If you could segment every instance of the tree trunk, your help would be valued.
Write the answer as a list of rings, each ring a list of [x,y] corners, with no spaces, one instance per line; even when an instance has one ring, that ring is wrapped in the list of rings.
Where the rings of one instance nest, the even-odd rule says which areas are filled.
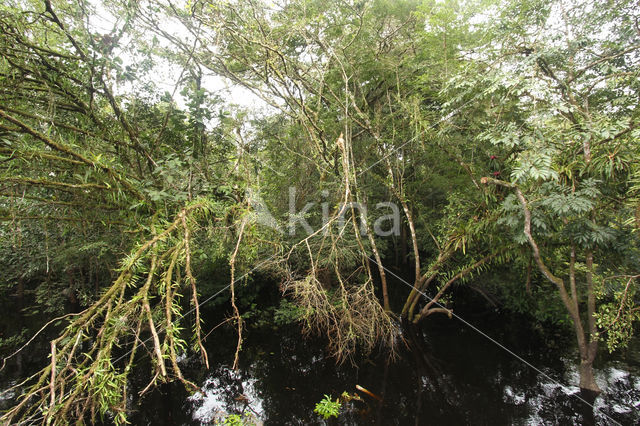
[[[597,394],[601,392],[593,377],[593,370],[592,366],[596,356],[598,348],[598,341],[596,337],[597,333],[597,326],[595,318],[596,308],[596,302],[593,278],[593,251],[589,249],[586,253],[586,265],[587,269],[586,274],[588,300],[587,301],[587,319],[589,338],[589,342],[587,345],[587,358],[581,360],[580,373],[580,387],[585,390],[591,391]]]
[[[407,231],[407,227],[403,222],[401,225],[401,235],[399,244],[400,246],[400,258],[401,260],[399,266],[406,266],[408,263],[408,252]],[[640,212],[640,207],[639,210]]]
[[[589,359],[582,359],[579,369],[580,381],[580,389],[585,390],[598,394],[602,391],[597,384],[593,372],[593,361]]]

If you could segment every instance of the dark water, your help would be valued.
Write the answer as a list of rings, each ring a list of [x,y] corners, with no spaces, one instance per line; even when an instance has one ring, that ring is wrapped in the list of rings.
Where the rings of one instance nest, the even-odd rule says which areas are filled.
[[[218,330],[208,338],[212,369],[206,372],[196,360],[187,359],[182,362],[186,374],[202,387],[202,392],[188,397],[178,385],[167,386],[148,395],[141,401],[132,404],[136,411],[132,419],[133,424],[210,424],[230,413],[248,412],[265,424],[282,425],[289,424],[468,425],[609,424],[638,424],[640,420],[640,342],[636,338],[625,351],[598,359],[596,365],[597,382],[604,391],[593,403],[593,408],[580,400],[575,348],[565,330],[556,335],[531,329],[527,324],[512,317],[494,316],[470,318],[473,323],[561,384],[555,383],[455,319],[435,318],[419,329],[408,329],[403,332],[410,348],[401,349],[395,362],[389,363],[380,355],[356,360],[356,365],[338,365],[326,355],[322,338],[303,338],[298,327],[252,330],[247,333],[239,371],[230,370],[236,337],[228,330]],[[312,410],[325,394],[337,397],[344,391],[354,393],[357,384],[384,398],[382,402],[362,394],[362,401],[345,402],[340,418],[324,422]]]

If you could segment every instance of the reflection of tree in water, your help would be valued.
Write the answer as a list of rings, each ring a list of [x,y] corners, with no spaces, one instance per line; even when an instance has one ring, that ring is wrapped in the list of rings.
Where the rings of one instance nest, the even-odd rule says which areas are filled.
[[[357,425],[366,424],[388,425],[399,424],[495,424],[496,417],[509,424],[532,423],[602,424],[606,419],[603,414],[593,415],[589,407],[575,398],[577,387],[553,384],[484,338],[445,320],[430,327],[405,327],[402,334],[406,344],[399,352],[397,361],[387,364],[383,355],[353,360],[355,364],[336,365],[335,360],[326,356],[324,341],[302,337],[296,327],[278,330],[253,330],[247,335],[238,371],[230,370],[234,350],[219,344],[234,336],[218,335],[211,351],[211,359],[227,363],[215,365],[207,372],[195,360],[187,361],[184,369],[188,376],[202,387],[203,396],[190,398],[177,386],[166,387],[145,397],[144,406],[133,420],[134,424],[166,424],[168,418],[176,424],[207,424],[217,414],[251,412],[267,424],[319,424],[319,419],[312,410],[326,393],[336,399],[342,392],[359,393],[363,400],[345,403],[337,424]],[[544,350],[546,340],[514,324],[499,325],[484,321],[497,339],[535,365],[564,383],[573,383],[572,379],[577,373],[573,360],[572,346],[568,345],[563,349]],[[637,403],[640,399],[640,383],[637,360],[627,364],[618,362],[599,367],[597,377],[602,388],[607,391],[594,402],[598,410],[624,424],[631,424],[639,419]],[[383,398],[382,403],[355,390],[357,384]]]
[[[205,423],[209,423],[214,420],[219,420],[229,414],[236,414],[249,413],[263,419],[264,415],[262,400],[257,394],[254,385],[257,380],[242,370],[234,371],[226,367],[219,367],[205,381],[201,388],[201,392],[192,395],[189,399],[193,405],[192,414],[193,419]]]
[[[428,405],[435,405],[451,411],[455,413],[454,407],[459,404],[459,396],[454,387],[454,381],[448,380],[443,372],[441,363],[433,357],[431,348],[423,333],[422,329],[411,324],[405,324],[403,329],[408,348],[416,367],[415,386],[416,390],[415,409],[415,424],[418,425],[421,418],[432,418],[433,414],[428,408],[423,408],[423,403],[424,399],[428,399]]]
[[[352,391],[344,386],[350,382],[352,389],[355,385],[353,381],[358,369],[350,365],[337,366],[334,359],[327,358],[324,351],[324,342],[318,342],[314,339],[305,339],[296,332],[292,334],[285,334],[276,341],[271,340],[258,345],[261,349],[250,354],[241,367],[252,376],[260,379],[255,384],[257,395],[261,398],[264,409],[264,419],[274,421],[286,421],[290,424],[306,424],[318,420],[313,411],[314,406],[326,393],[336,398],[344,391]],[[266,340],[272,336],[268,334]]]

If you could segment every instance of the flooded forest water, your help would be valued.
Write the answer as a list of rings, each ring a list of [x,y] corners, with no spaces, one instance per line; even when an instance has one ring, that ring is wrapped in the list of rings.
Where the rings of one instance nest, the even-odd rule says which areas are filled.
[[[407,343],[400,346],[395,360],[388,363],[385,354],[375,354],[338,365],[325,351],[326,340],[318,336],[304,336],[299,325],[255,328],[246,332],[238,371],[232,370],[236,336],[232,328],[219,327],[206,340],[211,368],[206,371],[196,356],[180,360],[186,377],[201,386],[201,392],[191,396],[177,383],[162,386],[131,402],[133,425],[213,425],[227,414],[249,412],[260,424],[287,425],[325,424],[440,425],[636,424],[640,421],[640,339],[634,339],[628,348],[609,356],[604,349],[596,362],[596,376],[603,393],[593,401],[593,408],[583,402],[578,388],[577,351],[570,332],[532,327],[530,321],[513,315],[490,311],[483,314],[465,313],[464,318],[540,370],[536,371],[484,336],[455,319],[433,316],[420,327],[403,328],[403,339]],[[336,398],[344,392],[357,393],[356,384],[379,396],[381,401],[360,393],[362,400],[343,403],[340,417],[324,421],[312,410],[325,394]],[[143,363],[139,365],[140,374],[132,378],[132,389],[143,389],[149,379],[141,373],[149,370]],[[16,379],[14,366],[4,371],[3,388]],[[4,409],[13,395],[3,395]],[[40,362],[48,357],[43,346]]]
[[[640,342],[635,340],[626,352],[598,360],[596,381],[605,392],[594,401],[594,410],[579,399],[578,375],[575,363],[577,351],[565,337],[546,342],[517,320],[498,316],[478,321],[495,338],[560,383],[554,383],[529,367],[484,337],[453,320],[439,319],[413,331],[414,348],[401,348],[396,361],[387,363],[384,356],[357,359],[355,364],[336,365],[335,360],[326,356],[323,339],[302,338],[298,326],[279,331],[261,330],[248,333],[238,372],[230,369],[233,359],[232,334],[221,333],[209,342],[210,358],[220,361],[209,372],[197,368],[192,372],[203,392],[189,397],[176,385],[159,390],[142,401],[133,420],[135,424],[211,424],[220,413],[251,412],[266,424],[283,425],[324,424],[312,410],[325,394],[337,397],[344,391],[353,393],[357,384],[382,397],[380,402],[361,393],[363,401],[353,401],[343,405],[343,413],[332,424],[424,425],[575,424],[637,424],[640,419]]]
[[[246,336],[238,371],[231,370],[235,337],[231,330],[221,330],[208,337],[209,360],[215,360],[211,370],[205,372],[197,361],[182,363],[202,388],[202,393],[188,396],[179,385],[165,386],[143,400],[132,420],[134,424],[211,424],[228,413],[250,412],[264,424],[283,425],[329,424],[426,425],[462,425],[617,424],[631,425],[640,423],[640,340],[634,339],[628,349],[612,355],[602,355],[596,363],[597,381],[603,392],[593,403],[594,409],[581,400],[578,386],[577,351],[570,334],[556,334],[535,330],[522,318],[493,313],[468,320],[557,382],[556,383],[528,366],[482,335],[454,319],[434,317],[418,328],[405,328],[403,336],[408,345],[400,347],[396,360],[388,363],[385,355],[365,357],[339,365],[325,353],[325,340],[316,336],[303,336],[298,326],[250,331]],[[356,393],[356,384],[381,397],[382,402],[360,393],[362,400],[343,404],[342,415],[325,423],[312,410],[325,394],[336,398],[343,392]]]

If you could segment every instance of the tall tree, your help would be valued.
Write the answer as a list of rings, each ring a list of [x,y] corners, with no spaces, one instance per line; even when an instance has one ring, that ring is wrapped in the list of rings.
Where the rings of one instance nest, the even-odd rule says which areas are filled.
[[[629,180],[637,171],[637,139],[638,55],[640,35],[637,28],[638,10],[631,2],[591,3],[568,1],[552,2],[526,2],[511,5],[503,10],[495,34],[498,38],[488,43],[480,55],[486,58],[487,71],[476,84],[490,88],[486,93],[492,104],[484,119],[485,130],[478,138],[491,141],[506,152],[504,160],[510,171],[509,182],[489,177],[482,182],[508,188],[512,193],[502,201],[503,223],[513,230],[516,241],[529,245],[534,261],[542,275],[554,285],[574,327],[580,355],[580,388],[599,392],[592,370],[600,339],[608,335],[610,344],[622,342],[638,313],[628,298],[628,289],[637,276],[637,243],[633,220],[635,195]],[[607,298],[617,292],[617,315],[613,319]],[[602,298],[603,310],[598,310],[598,295]],[[620,293],[619,285],[625,285],[626,292]]]

